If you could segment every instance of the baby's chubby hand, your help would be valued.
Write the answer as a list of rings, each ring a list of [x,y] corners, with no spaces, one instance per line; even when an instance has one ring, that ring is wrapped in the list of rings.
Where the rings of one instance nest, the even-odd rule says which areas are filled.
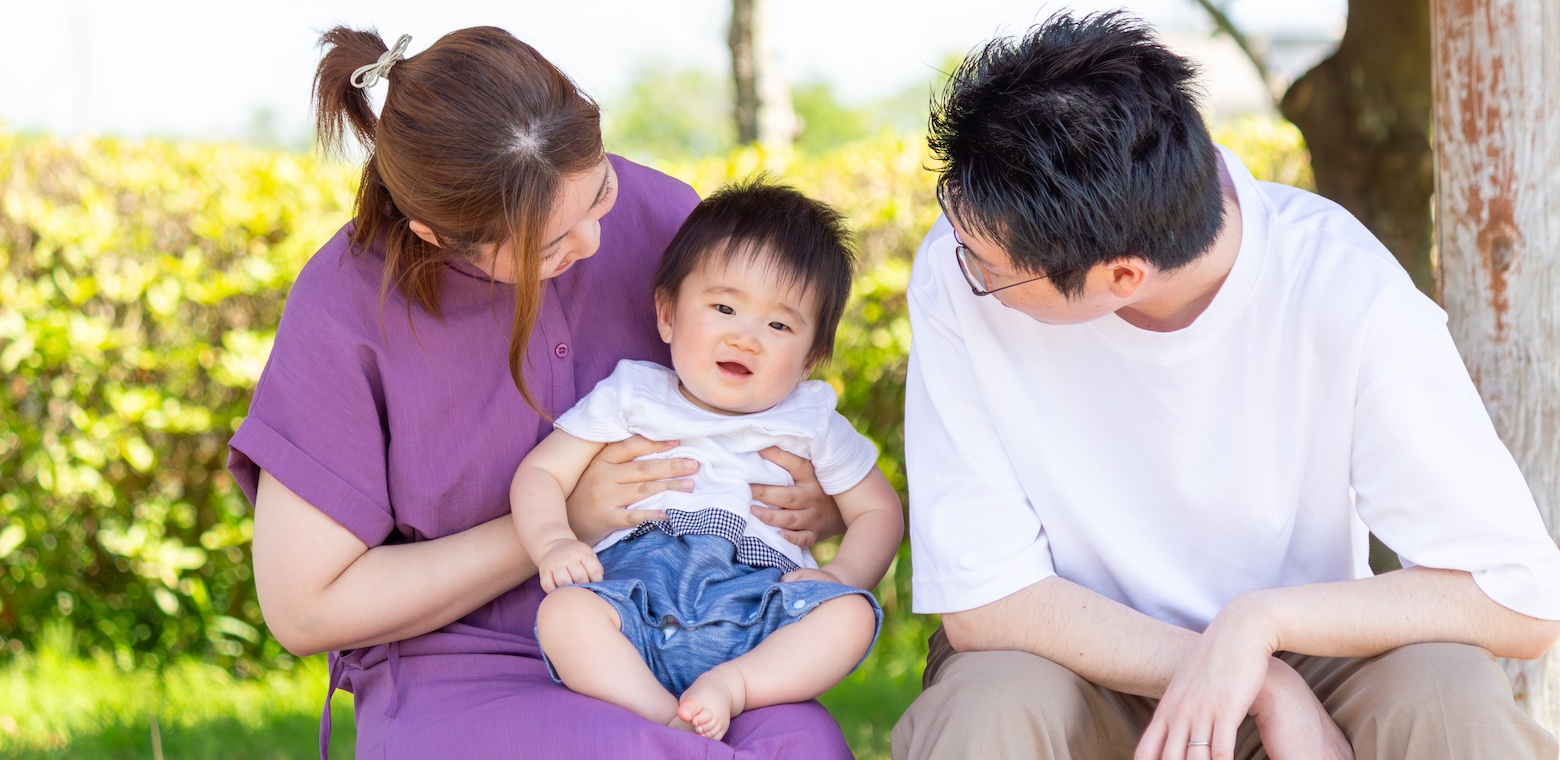
[[[550,593],[558,588],[569,585],[603,580],[604,574],[603,569],[592,547],[576,539],[569,538],[556,540],[546,547],[538,564],[538,577],[544,592]]]
[[[808,581],[806,580],[818,581],[822,581],[834,583],[841,583],[840,579],[828,572],[820,569],[815,569],[803,568],[784,574],[781,578],[781,582]]]

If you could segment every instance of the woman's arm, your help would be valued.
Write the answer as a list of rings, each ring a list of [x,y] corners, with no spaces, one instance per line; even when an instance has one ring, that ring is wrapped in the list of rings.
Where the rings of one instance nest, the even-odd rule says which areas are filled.
[[[255,508],[253,556],[257,593],[268,627],[282,645],[296,655],[357,648],[405,639],[442,628],[533,576],[536,569],[522,548],[509,517],[498,518],[453,535],[430,540],[369,548],[349,531],[266,473],[261,471]]]
[[[262,470],[256,500],[253,557],[258,597],[270,632],[291,652],[300,655],[370,646],[420,635],[448,625],[535,575],[535,566],[521,546],[511,516],[500,517],[454,535],[414,543],[368,547],[356,536]],[[670,489],[689,490],[692,481],[674,479],[695,472],[698,463],[685,459],[631,461],[637,456],[674,447],[676,442],[653,442],[637,437],[606,446],[586,469],[569,498],[569,520],[579,537],[592,543],[616,529],[666,517],[658,511],[622,509],[650,493]]]

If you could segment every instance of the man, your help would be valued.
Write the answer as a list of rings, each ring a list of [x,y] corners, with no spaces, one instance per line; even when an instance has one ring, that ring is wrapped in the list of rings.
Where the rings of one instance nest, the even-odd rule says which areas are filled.
[[[942,165],[938,193],[946,215],[925,238],[909,290],[914,338],[906,417],[916,612],[944,615],[927,661],[926,690],[894,729],[895,758],[1254,758],[1556,758],[1556,742],[1514,706],[1508,681],[1491,656],[1538,658],[1560,633],[1560,560],[1515,463],[1498,439],[1445,327],[1445,317],[1358,222],[1324,198],[1254,180],[1233,155],[1213,146],[1195,105],[1193,67],[1161,46],[1139,21],[1108,14],[1054,17],[1018,40],[995,40],[963,64],[934,108],[930,144]],[[1368,530],[1398,553],[1407,569],[1373,577],[1365,560]]]

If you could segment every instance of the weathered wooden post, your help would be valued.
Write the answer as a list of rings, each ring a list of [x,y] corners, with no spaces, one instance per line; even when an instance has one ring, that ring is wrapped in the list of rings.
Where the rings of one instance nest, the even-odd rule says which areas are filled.
[[[1440,297],[1450,316],[1450,328],[1499,432],[1515,456],[1533,491],[1552,536],[1560,536],[1560,69],[1560,4],[1552,0],[1432,0],[1435,70],[1436,227],[1440,265]],[[1543,661],[1506,663],[1519,701],[1547,730],[1560,734],[1560,653],[1552,652]]]

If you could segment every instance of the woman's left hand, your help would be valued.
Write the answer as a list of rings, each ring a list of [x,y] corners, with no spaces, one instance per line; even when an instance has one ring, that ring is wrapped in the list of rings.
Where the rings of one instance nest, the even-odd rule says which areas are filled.
[[[753,507],[752,512],[761,521],[780,530],[783,537],[799,547],[807,548],[821,539],[842,534],[846,528],[834,499],[823,491],[811,462],[774,446],[759,452],[761,456],[783,468],[791,475],[794,486],[752,485],[753,499],[772,508]]]
[[[1216,619],[1203,634],[1198,646],[1174,675],[1141,739],[1133,760],[1225,760],[1232,757],[1238,729],[1251,710],[1267,675],[1272,649],[1261,636],[1248,629],[1243,620]]]

